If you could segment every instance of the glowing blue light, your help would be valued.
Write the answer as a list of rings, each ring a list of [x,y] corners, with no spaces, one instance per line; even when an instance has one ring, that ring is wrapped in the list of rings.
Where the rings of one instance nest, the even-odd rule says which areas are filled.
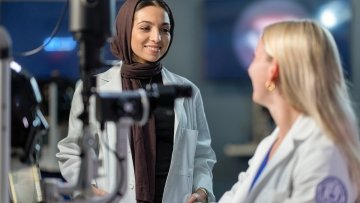
[[[71,37],[53,37],[50,42],[45,46],[44,50],[48,52],[67,52],[72,51],[75,49],[76,45],[76,41]],[[46,38],[43,43],[47,43],[50,39],[51,38]]]

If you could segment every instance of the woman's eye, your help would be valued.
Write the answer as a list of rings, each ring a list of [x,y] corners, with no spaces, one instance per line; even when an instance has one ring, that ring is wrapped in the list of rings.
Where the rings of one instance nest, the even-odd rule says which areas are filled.
[[[164,28],[163,27],[162,32],[169,33],[170,31],[170,29],[168,28]]]
[[[149,31],[151,29],[148,27],[140,27],[140,30],[145,31]]]

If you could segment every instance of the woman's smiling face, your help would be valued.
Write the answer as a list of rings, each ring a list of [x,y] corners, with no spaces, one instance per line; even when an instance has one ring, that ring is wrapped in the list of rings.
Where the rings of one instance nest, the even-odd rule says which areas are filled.
[[[135,12],[134,17],[131,39],[131,47],[133,54],[133,60],[140,63],[155,62],[159,60],[166,52],[169,47],[171,37],[170,30],[171,27],[168,13],[162,8],[157,6],[147,6]]]

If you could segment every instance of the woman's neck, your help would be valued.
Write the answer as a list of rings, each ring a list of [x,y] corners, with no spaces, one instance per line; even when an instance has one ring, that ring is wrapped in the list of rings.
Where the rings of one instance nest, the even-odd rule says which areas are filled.
[[[271,114],[274,121],[279,129],[279,132],[276,140],[271,150],[270,155],[270,159],[274,153],[275,153],[296,120],[300,114],[300,112],[299,112],[292,107],[286,102],[282,100],[277,102],[276,103],[272,108],[269,109],[269,110]]]
[[[276,125],[279,129],[279,137],[277,138],[281,138],[285,136],[289,130],[300,114],[300,112],[295,109],[291,106],[290,106],[288,102],[287,102],[282,99],[278,99],[269,109],[270,113],[276,124]]]

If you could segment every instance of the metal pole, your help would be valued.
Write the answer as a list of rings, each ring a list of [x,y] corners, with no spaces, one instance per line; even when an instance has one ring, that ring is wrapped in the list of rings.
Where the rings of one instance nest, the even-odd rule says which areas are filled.
[[[58,113],[58,86],[56,81],[54,79],[49,85],[49,121],[50,129],[48,137],[49,142],[45,153],[45,147],[42,154],[42,158],[40,162],[40,168],[47,171],[52,172],[59,172],[58,162],[55,158],[55,157],[57,150],[57,143],[59,140],[59,134]]]
[[[0,202],[5,203],[9,202],[9,186],[8,177],[10,165],[10,148],[11,144],[10,139],[10,131],[11,127],[10,118],[10,113],[11,105],[10,101],[11,95],[10,96],[11,74],[10,66],[11,48],[11,40],[9,35],[7,31],[0,25],[0,104],[0,122],[1,126],[0,137]]]

